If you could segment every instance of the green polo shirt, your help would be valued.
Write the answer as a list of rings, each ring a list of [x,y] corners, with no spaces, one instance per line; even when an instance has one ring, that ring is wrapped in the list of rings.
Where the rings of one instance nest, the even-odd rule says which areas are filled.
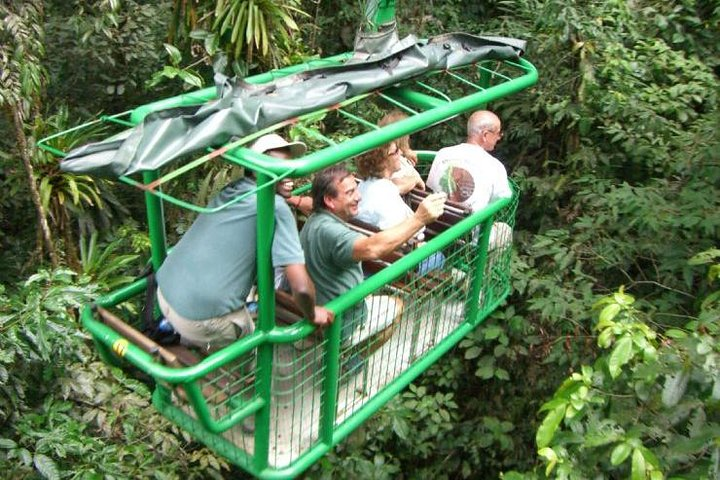
[[[317,304],[322,305],[339,296],[351,289],[363,281],[363,274],[360,262],[353,260],[352,255],[354,243],[364,236],[350,228],[340,218],[325,210],[321,210],[312,214],[304,226],[300,235],[300,241],[306,257],[306,267],[315,285]],[[363,301],[354,310],[346,312],[346,320],[352,315],[353,321],[345,321],[343,325],[343,338],[347,337],[354,326],[361,322],[365,315]]]
[[[218,212],[201,214],[170,253],[157,274],[158,285],[169,304],[182,316],[192,320],[202,320],[219,316],[241,309],[256,278],[256,233],[257,201],[256,194],[250,196]],[[274,267],[305,263],[294,217],[283,197],[275,195],[275,226],[272,247],[272,263]],[[228,185],[210,202],[209,207],[219,206],[255,188],[255,181],[242,179]]]

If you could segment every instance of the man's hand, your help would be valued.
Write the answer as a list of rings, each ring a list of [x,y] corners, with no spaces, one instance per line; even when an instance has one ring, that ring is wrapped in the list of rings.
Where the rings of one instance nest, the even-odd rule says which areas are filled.
[[[313,323],[317,326],[323,328],[329,326],[334,320],[334,313],[331,311],[321,306],[314,306],[315,317]]]
[[[419,205],[415,213],[416,218],[425,225],[427,225],[435,220],[442,215],[444,206],[447,196],[444,192],[434,193],[427,196]]]

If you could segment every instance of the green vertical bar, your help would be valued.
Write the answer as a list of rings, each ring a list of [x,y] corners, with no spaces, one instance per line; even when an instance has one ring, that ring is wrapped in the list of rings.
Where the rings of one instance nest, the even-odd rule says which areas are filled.
[[[482,88],[486,89],[490,88],[491,78],[491,72],[487,69],[480,69],[480,76],[478,84]],[[482,110],[487,108],[487,103],[482,103],[477,106],[477,110]],[[490,62],[481,62],[480,66],[486,64]]]
[[[166,240],[163,209],[162,202],[158,197],[148,192],[145,192],[145,199],[150,240],[153,270],[156,271],[160,268],[167,254],[166,245]],[[143,183],[148,184],[156,180],[158,176],[157,170],[143,172]]]
[[[271,255],[272,242],[274,229],[274,185],[259,190],[257,194],[257,276],[259,304],[258,329],[264,333],[270,332],[275,327],[274,294]],[[256,470],[261,471],[268,467],[270,424],[271,392],[273,353],[273,343],[265,342],[257,347],[256,378],[256,393],[259,398],[264,400],[264,405],[255,415],[255,441],[254,464]],[[257,171],[257,183],[261,185],[271,180],[270,176]]]
[[[321,400],[320,433],[320,440],[328,445],[332,445],[333,441],[335,418],[337,409],[337,398],[339,367],[340,340],[341,334],[342,315],[338,315],[333,323],[326,332],[327,337],[325,351],[325,377],[323,383],[324,394]]]
[[[395,0],[377,0],[369,2],[366,12],[367,19],[371,26],[372,30],[377,31],[381,25],[391,22],[395,19]]]
[[[197,382],[202,381],[200,380],[184,383],[182,385],[190,403],[200,422],[206,427],[214,423],[209,409],[206,400]]]
[[[466,320],[473,325],[478,321],[479,297],[484,279],[484,275],[487,258],[487,252],[490,233],[492,228],[494,215],[486,220],[481,237],[478,241],[477,254],[474,259],[473,266],[473,275],[470,291],[468,295],[466,306]]]

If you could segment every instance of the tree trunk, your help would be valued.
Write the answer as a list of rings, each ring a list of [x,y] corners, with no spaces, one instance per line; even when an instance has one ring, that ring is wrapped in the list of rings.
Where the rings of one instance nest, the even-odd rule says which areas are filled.
[[[44,208],[43,208],[32,164],[27,138],[25,134],[21,113],[15,105],[9,104],[8,109],[13,121],[19,151],[25,168],[32,201],[36,209],[39,229],[46,250],[53,268],[57,268],[59,264],[58,258],[53,245],[51,233]]]

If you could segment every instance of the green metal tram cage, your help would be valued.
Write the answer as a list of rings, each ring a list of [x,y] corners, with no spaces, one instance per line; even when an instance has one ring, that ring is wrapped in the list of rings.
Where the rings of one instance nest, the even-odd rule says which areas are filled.
[[[376,92],[360,95],[328,110],[367,130],[340,143],[302,124],[320,112],[288,120],[229,143],[168,172],[144,171],[140,178],[120,177],[121,181],[144,191],[154,270],[160,268],[167,251],[163,208],[169,204],[199,212],[213,211],[164,193],[162,187],[208,161],[220,161],[254,170],[257,180],[257,241],[257,270],[258,312],[256,332],[190,365],[170,359],[163,348],[148,350],[99,317],[96,306],[111,310],[145,292],[146,278],[104,296],[82,310],[82,325],[89,331],[104,361],[131,365],[154,379],[153,403],[160,412],[204,444],[248,472],[260,478],[290,478],[301,473],[353,431],[482,322],[510,293],[510,246],[488,250],[493,223],[502,222],[513,228],[518,195],[516,186],[513,198],[500,200],[462,219],[423,245],[384,267],[353,289],[325,305],[336,314],[336,321],[321,336],[307,319],[287,325],[278,324],[270,252],[274,221],[274,185],[284,177],[300,178],[406,135],[445,121],[533,85],[538,75],[530,61],[489,61],[450,71],[442,71]],[[402,313],[381,341],[379,335],[355,344],[341,342],[341,326],[358,302],[386,295],[401,301]],[[279,161],[242,147],[262,135],[291,124],[326,146],[291,161]],[[53,147],[54,140],[73,131],[101,124],[133,126],[151,112],[169,107],[200,104],[214,98],[215,89],[207,89],[153,103],[119,115],[109,116],[41,140],[38,146],[62,158],[66,153]],[[409,118],[381,128],[351,112],[352,105],[374,96],[409,113]],[[350,54],[346,54],[278,70],[246,79],[250,83],[261,84],[290,74],[320,66],[341,64]],[[441,269],[425,276],[413,275],[418,263],[441,250],[447,259]],[[471,92],[453,100],[431,84],[434,77],[469,88]],[[359,351],[368,361],[360,371],[349,368],[348,358]],[[433,152],[420,152],[421,167],[433,158]],[[140,320],[127,319],[128,325],[138,325]],[[246,428],[252,419],[255,429]]]

